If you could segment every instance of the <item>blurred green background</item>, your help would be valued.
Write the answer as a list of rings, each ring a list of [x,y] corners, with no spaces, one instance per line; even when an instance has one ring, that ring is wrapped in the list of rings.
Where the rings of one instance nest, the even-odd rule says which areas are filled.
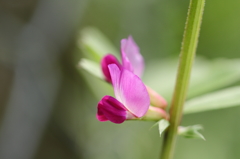
[[[108,122],[100,123],[95,117],[97,103],[103,95],[112,91],[110,86],[84,71],[79,72],[76,68],[78,62],[84,55],[78,45],[79,32],[89,26],[97,28],[108,38],[117,49],[120,47],[120,40],[131,34],[140,48],[146,64],[146,72],[143,79],[146,83],[154,79],[155,83],[147,83],[152,86],[164,85],[160,80],[177,70],[177,58],[179,54],[189,1],[157,0],[124,0],[120,1],[102,0],[37,0],[33,1],[27,0],[0,0],[0,113],[1,117],[0,142],[0,159],[7,159],[135,159],[158,159],[162,140],[159,136],[157,127],[150,129],[153,123],[149,122],[143,122],[129,121],[119,125]],[[240,130],[239,121],[240,107],[190,114],[183,117],[182,125],[186,126],[197,124],[202,124],[205,130],[201,133],[205,136],[206,141],[195,139],[187,139],[179,137],[176,148],[175,159],[233,159],[240,158]],[[240,9],[240,1],[236,0],[225,1],[221,0],[207,1],[204,14],[197,55],[207,61],[208,64],[214,63],[215,59],[222,58],[235,59],[240,58],[240,21],[239,17]],[[226,63],[220,63],[215,70],[221,72],[222,68],[228,67]],[[174,73],[168,81],[174,81],[167,94],[172,91],[175,78]],[[239,85],[239,80],[224,87]],[[164,94],[164,90],[159,90],[169,101],[170,97]],[[206,80],[201,86],[209,85]],[[198,75],[197,69],[194,73]],[[164,62],[164,68],[161,67]]]

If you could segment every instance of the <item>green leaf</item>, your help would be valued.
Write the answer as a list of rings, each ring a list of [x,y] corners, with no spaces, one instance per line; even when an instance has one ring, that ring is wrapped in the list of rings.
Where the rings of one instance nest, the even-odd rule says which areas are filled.
[[[86,71],[100,79],[104,80],[104,75],[103,77],[102,71],[100,67],[100,64],[97,63],[93,61],[86,59],[81,59],[78,65],[79,66],[78,68],[86,70]]]
[[[189,91],[188,98],[191,98],[212,91],[228,86],[237,82],[240,80],[240,70],[239,72],[240,64],[240,60],[238,59],[216,59],[212,61],[205,60],[201,58],[199,59],[198,59],[192,72],[193,73],[190,85]]]
[[[200,133],[198,131],[203,129],[204,128],[200,125],[192,125],[194,126],[189,126],[185,127],[181,126],[178,127],[178,135],[182,136],[186,138],[199,138],[205,140],[204,136]]]
[[[235,106],[240,106],[240,86],[234,86],[236,87],[227,88],[222,90],[207,94],[194,98],[190,100],[185,103],[184,112],[185,114],[201,112],[206,111],[219,109],[232,107]]]
[[[187,99],[191,98],[219,89],[229,86],[239,81],[240,81],[240,70],[239,72],[240,64],[240,59],[221,59],[209,60],[202,58],[198,57],[195,62],[193,67],[190,84]],[[153,61],[147,64],[143,79],[144,83],[156,91],[169,101],[171,99],[174,87],[176,77],[177,63],[177,59],[167,59],[160,61]]]
[[[170,122],[164,119],[161,119],[158,123],[159,129],[159,133],[161,138],[161,134],[167,129],[170,124],[168,123]]]
[[[117,58],[119,55],[119,54],[117,50],[106,36],[97,29],[92,27],[89,27],[84,29],[80,32],[80,36],[77,43],[79,48],[82,50],[85,56],[85,57],[98,63],[99,63],[102,57],[108,53],[110,53],[116,56]]]

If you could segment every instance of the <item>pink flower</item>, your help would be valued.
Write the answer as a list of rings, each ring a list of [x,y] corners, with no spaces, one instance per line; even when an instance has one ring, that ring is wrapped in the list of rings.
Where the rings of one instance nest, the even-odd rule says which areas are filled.
[[[114,123],[120,124],[121,123],[128,119],[140,118],[141,117],[148,111],[150,103],[150,99],[147,90],[145,86],[139,77],[127,69],[123,67],[121,69],[115,64],[112,64],[108,65],[110,75],[114,90],[114,92],[116,99],[114,97],[108,96],[104,96],[98,104],[97,120],[102,121],[106,121],[108,120]]]
[[[132,72],[138,76],[139,77],[141,77],[143,73],[144,69],[144,60],[141,54],[140,53],[139,48],[133,39],[132,36],[129,36],[128,39],[122,39],[121,42],[121,50],[122,66],[115,56],[108,54],[102,59],[101,64],[103,73],[105,76],[106,81],[110,82],[111,84],[111,77],[107,66],[110,64],[115,64],[121,69],[122,67]]]
[[[101,65],[103,73],[107,82],[112,83],[111,77],[110,74],[108,67],[109,64],[116,64],[119,68],[120,69],[124,68],[132,72],[136,75],[141,78],[142,75],[144,70],[144,60],[141,54],[140,53],[139,48],[133,39],[132,36],[129,36],[128,39],[122,39],[121,42],[121,54],[122,64],[120,64],[120,63],[114,55],[108,54],[106,56],[105,55],[101,61]],[[165,99],[158,94],[153,90],[151,88],[147,87],[147,90],[150,96],[151,104],[157,107],[165,109],[167,105],[167,103]]]

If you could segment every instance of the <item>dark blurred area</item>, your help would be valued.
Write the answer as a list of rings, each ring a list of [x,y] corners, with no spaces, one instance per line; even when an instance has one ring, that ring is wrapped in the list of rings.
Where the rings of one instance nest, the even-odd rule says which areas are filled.
[[[95,117],[97,103],[99,99],[93,91],[103,91],[100,86],[92,90],[84,76],[77,71],[76,66],[83,54],[76,44],[79,35],[79,31],[88,26],[97,27],[119,49],[120,40],[131,34],[140,47],[146,63],[146,67],[154,61],[177,57],[179,53],[189,1],[155,0],[142,1],[136,0],[126,1],[94,0],[0,0],[0,127],[0,159],[111,159],[136,159],[159,158],[161,139],[156,128],[150,129],[153,123],[131,121],[118,125],[107,122],[103,123],[97,121]],[[203,133],[207,141],[185,139],[179,138],[175,159],[232,159],[239,158],[240,136],[239,116],[240,107],[233,108],[188,115],[183,118],[183,125],[202,124],[205,129]],[[221,0],[213,0],[206,3],[197,55],[210,60],[221,57],[233,59],[240,57],[240,21],[238,17],[240,10],[240,1],[236,0],[227,1]],[[100,81],[92,79],[93,84]]]

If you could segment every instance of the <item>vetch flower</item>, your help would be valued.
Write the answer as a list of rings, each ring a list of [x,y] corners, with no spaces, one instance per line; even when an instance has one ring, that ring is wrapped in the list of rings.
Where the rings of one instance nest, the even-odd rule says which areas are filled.
[[[109,64],[116,64],[119,68],[120,69],[124,68],[132,72],[138,76],[139,77],[141,77],[143,73],[144,69],[144,60],[140,52],[139,48],[133,39],[132,36],[129,36],[128,39],[122,39],[121,42],[121,54],[122,64],[120,64],[120,63],[115,56],[111,54],[106,54],[101,61],[101,65],[103,73],[107,82],[112,83],[111,77],[110,74],[108,67]],[[167,105],[167,104],[166,100],[153,90],[147,86],[147,90],[150,96],[150,101],[153,106],[165,109]]]
[[[128,70],[132,72],[139,77],[141,77],[143,73],[144,69],[144,60],[141,54],[140,53],[139,48],[133,39],[132,36],[129,36],[128,39],[122,39],[121,42],[121,54],[122,64],[120,64],[120,63],[114,55],[108,54],[106,56],[105,55],[101,61],[102,70],[106,80],[107,81],[111,83],[111,77],[107,66],[110,64],[116,64],[120,69],[123,67]]]
[[[150,103],[150,99],[147,90],[145,86],[139,77],[127,69],[123,67],[121,69],[115,64],[112,64],[108,65],[110,75],[114,90],[114,92],[116,99],[110,96],[104,96],[98,104],[97,120],[102,121],[106,121],[108,120],[114,123],[120,124],[121,123],[128,119],[140,118],[145,115],[149,108]]]

